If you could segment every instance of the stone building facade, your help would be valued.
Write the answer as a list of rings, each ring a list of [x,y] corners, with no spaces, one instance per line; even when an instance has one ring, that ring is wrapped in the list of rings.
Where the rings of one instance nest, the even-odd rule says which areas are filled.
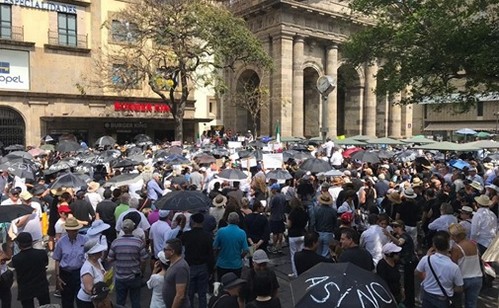
[[[275,127],[279,122],[282,136],[295,136],[314,137],[320,135],[322,114],[321,99],[316,87],[316,80],[323,75],[329,75],[337,79],[337,87],[328,97],[328,136],[363,134],[373,136],[412,137],[413,106],[401,106],[396,104],[403,94],[377,96],[373,91],[376,86],[377,64],[354,67],[348,65],[342,54],[342,45],[352,33],[370,25],[371,21],[359,16],[352,15],[345,1],[321,0],[232,0],[230,5],[235,14],[244,18],[252,31],[261,41],[265,49],[274,61],[273,71],[268,74],[251,67],[240,67],[234,71],[226,71],[226,79],[231,91],[237,91],[240,84],[250,79],[256,80],[270,91],[271,98],[269,108],[260,111],[259,134],[273,134]],[[241,132],[252,128],[247,112],[235,104],[225,102],[222,115],[224,126]]]
[[[62,0],[52,1],[34,0],[30,1],[0,0],[0,141],[5,145],[13,144],[38,145],[42,136],[49,134],[53,137],[71,132],[91,144],[101,135],[111,135],[121,143],[132,139],[136,134],[145,133],[157,140],[172,139],[174,135],[174,122],[171,115],[155,94],[145,84],[125,93],[118,93],[111,88],[90,87],[85,81],[95,76],[95,60],[101,56],[101,49],[120,45],[129,35],[127,21],[115,20],[116,13],[128,5],[134,6],[137,0]],[[185,113],[184,130],[185,139],[192,142],[204,124],[216,119],[217,108],[213,93],[205,89],[191,92]],[[109,72],[97,77],[107,80],[113,78],[110,67]]]

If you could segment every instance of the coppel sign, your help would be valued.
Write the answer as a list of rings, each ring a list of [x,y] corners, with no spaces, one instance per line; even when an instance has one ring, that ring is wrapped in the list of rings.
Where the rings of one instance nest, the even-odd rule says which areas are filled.
[[[30,90],[29,65],[29,52],[25,51],[16,51],[12,50],[0,49],[0,89],[19,90]]]

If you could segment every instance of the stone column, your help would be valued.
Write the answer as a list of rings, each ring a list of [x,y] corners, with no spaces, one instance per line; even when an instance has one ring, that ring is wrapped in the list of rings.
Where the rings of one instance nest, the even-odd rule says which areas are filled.
[[[272,48],[273,52],[274,66],[272,80],[272,92],[273,96],[271,104],[272,104],[271,111],[272,110],[271,118],[273,128],[279,122],[281,125],[281,136],[290,136],[292,133],[292,87],[293,65],[292,55],[293,49],[293,39],[291,36],[284,34],[280,34],[277,36],[273,37],[273,44]]]
[[[293,69],[292,112],[292,135],[298,137],[304,136],[304,88],[303,90],[304,82],[303,68],[304,46],[304,38],[299,36],[294,38],[293,53]]]
[[[337,85],[334,90],[329,94],[328,99],[328,123],[329,129],[328,136],[333,137],[337,137]],[[332,45],[327,48],[327,57],[326,74],[332,76],[337,82],[338,73],[337,75],[338,65],[338,45]]]
[[[364,120],[363,131],[363,135],[376,136],[376,94],[375,92],[377,84],[376,78],[377,70],[377,64],[376,63],[372,64],[365,64],[365,85],[364,110],[363,118]]]
[[[392,95],[390,103],[389,126],[389,136],[395,138],[400,138],[401,136],[401,105],[400,107],[401,93],[399,92]]]

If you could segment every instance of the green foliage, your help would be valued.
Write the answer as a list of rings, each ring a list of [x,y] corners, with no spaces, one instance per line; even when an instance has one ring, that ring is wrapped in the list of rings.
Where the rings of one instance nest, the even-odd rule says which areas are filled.
[[[351,6],[353,10],[372,17],[376,21],[375,25],[353,35],[343,47],[343,52],[351,64],[356,65],[379,60],[381,64],[377,77],[377,93],[394,93],[404,90],[407,85],[411,85],[410,96],[403,99],[402,103],[416,103],[431,100],[437,102],[454,101],[468,106],[476,101],[480,94],[499,91],[499,22],[499,0],[352,0]]]

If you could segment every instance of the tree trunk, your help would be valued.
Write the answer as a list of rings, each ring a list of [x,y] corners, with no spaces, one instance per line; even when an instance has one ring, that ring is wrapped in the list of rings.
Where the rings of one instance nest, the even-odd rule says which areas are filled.
[[[183,116],[174,116],[175,124],[175,141],[182,141],[183,143]]]

